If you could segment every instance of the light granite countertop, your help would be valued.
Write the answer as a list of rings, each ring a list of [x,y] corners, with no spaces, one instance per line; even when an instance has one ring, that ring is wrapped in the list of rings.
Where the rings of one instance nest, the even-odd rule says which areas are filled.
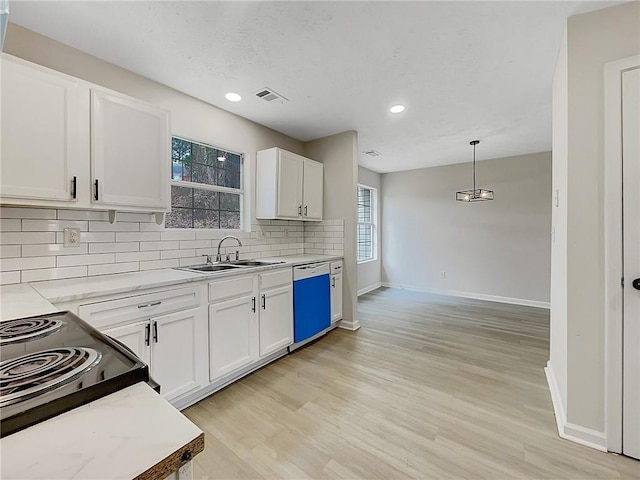
[[[215,278],[228,277],[242,274],[253,273],[290,266],[295,266],[319,262],[341,260],[341,256],[311,255],[298,255],[284,257],[262,258],[261,260],[285,262],[266,266],[227,270],[211,273],[201,273],[180,269],[166,269],[70,279],[37,282],[29,284],[45,299],[52,304],[81,300],[108,295],[186,283],[205,281]]]
[[[145,472],[200,436],[202,431],[147,385],[141,382],[95,401],[0,439],[0,448],[2,452],[0,475],[3,479],[123,479],[129,480]]]

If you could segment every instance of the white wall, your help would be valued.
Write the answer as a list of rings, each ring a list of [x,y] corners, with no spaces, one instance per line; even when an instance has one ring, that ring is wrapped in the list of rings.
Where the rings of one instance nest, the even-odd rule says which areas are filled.
[[[605,63],[640,53],[640,2],[631,2],[624,4],[569,18],[567,24],[567,60],[565,65],[561,54],[557,69],[565,71],[556,74],[556,78],[567,75],[566,93],[564,80],[554,83],[554,118],[561,119],[566,115],[567,129],[565,134],[561,131],[555,133],[553,148],[559,150],[558,161],[563,164],[565,155],[562,151],[566,147],[566,182],[559,176],[560,188],[566,190],[567,219],[565,232],[558,232],[564,226],[562,218],[557,218],[553,272],[562,271],[563,255],[566,250],[567,287],[565,292],[560,282],[554,283],[551,332],[561,332],[566,329],[566,422],[577,427],[578,436],[603,446],[605,422],[604,281],[604,251],[603,180],[604,135],[603,76]],[[555,347],[552,351],[551,365],[565,353]]]
[[[358,169],[357,161],[358,157],[358,141],[357,132],[350,131],[304,143],[304,156],[323,163],[325,180],[324,187],[323,217],[328,220],[337,219],[344,219],[344,281],[343,318],[341,326],[345,328],[354,329],[360,328],[357,317],[357,274],[356,251],[356,204]]]
[[[495,190],[495,201],[468,203],[455,201],[455,191],[471,188],[472,164],[468,163],[386,174],[382,176],[383,234],[382,282],[387,284],[415,289],[544,306],[549,302],[551,197],[551,154],[547,152],[535,154],[482,161],[478,164],[478,186]],[[445,271],[445,280],[439,277]]]
[[[357,286],[359,295],[379,287],[381,284],[381,269],[382,247],[381,237],[382,227],[381,221],[382,217],[381,200],[382,196],[381,187],[381,175],[363,167],[358,167],[358,183],[373,188],[377,189],[377,205],[375,222],[378,237],[377,252],[377,256],[375,260],[358,263],[357,272],[358,270],[358,281]]]

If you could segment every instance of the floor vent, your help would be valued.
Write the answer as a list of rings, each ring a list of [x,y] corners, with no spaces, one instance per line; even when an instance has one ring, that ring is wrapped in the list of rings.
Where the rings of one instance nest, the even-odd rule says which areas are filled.
[[[373,157],[378,157],[383,155],[379,152],[375,150],[370,150],[368,151],[367,151],[362,152],[366,155]]]
[[[279,94],[273,90],[267,87],[266,87],[255,93],[257,97],[269,102],[279,99],[283,102],[288,100],[287,98]]]

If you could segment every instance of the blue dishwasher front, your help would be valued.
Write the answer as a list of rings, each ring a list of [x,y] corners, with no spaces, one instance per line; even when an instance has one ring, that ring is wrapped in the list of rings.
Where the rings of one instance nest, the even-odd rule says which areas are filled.
[[[330,280],[328,264],[317,264],[309,266],[294,268],[294,343],[298,343],[310,338],[331,326],[330,298]]]

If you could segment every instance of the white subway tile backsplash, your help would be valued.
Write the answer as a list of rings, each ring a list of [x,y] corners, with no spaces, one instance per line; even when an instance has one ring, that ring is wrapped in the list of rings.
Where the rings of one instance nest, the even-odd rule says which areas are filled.
[[[169,259],[165,260],[145,261],[140,262],[140,271],[146,270],[150,270],[166,268],[172,268],[179,267],[179,263],[178,259]]]
[[[116,237],[114,232],[81,232],[81,237],[80,235],[81,242],[94,243],[106,243],[115,242]],[[57,243],[63,243],[63,233],[57,233]]]
[[[2,245],[0,248],[0,258],[6,258],[21,257],[21,245]]]
[[[161,251],[161,259],[172,259],[190,257],[196,257],[195,249],[181,249],[179,250],[167,250]]]
[[[89,244],[89,253],[105,253],[128,252],[135,252],[139,251],[139,242],[122,242],[120,243],[93,243]]]
[[[11,232],[18,232],[22,230],[21,225],[23,220],[19,219],[0,219],[0,231]]]
[[[91,220],[98,221],[108,221],[108,212],[104,211],[75,210],[63,210],[58,210],[57,218],[60,220],[83,220],[87,221]]]
[[[50,256],[52,257],[39,257],[17,258],[9,258],[0,260],[0,268],[2,271],[23,270],[54,267],[56,266],[56,257]]]
[[[16,284],[21,282],[21,271],[11,271],[9,272],[0,272],[0,285]]]
[[[31,245],[22,245],[22,256],[26,257],[58,255],[80,255],[88,253],[88,244],[82,244],[72,247],[66,247],[62,244],[35,244]]]
[[[160,241],[160,232],[116,232],[116,241],[119,242],[144,241]]]
[[[156,242],[140,242],[140,251],[161,250],[175,250],[179,249],[179,241],[158,241]]]
[[[161,233],[161,240],[165,241],[170,240],[195,240],[196,238],[194,231],[187,230],[183,231],[175,230],[167,230]]]
[[[297,221],[259,221],[252,225],[252,232],[232,230],[201,231],[193,230],[164,230],[164,226],[155,224],[155,215],[140,213],[118,213],[114,224],[109,223],[107,212],[9,207],[1,207],[0,212],[0,278],[1,283],[13,283],[120,273],[200,264],[204,263],[203,254],[215,254],[219,240],[229,234],[241,239],[242,247],[236,246],[234,241],[225,242],[221,249],[223,257],[229,254],[233,257],[237,249],[242,258],[257,258],[310,253],[342,254],[344,241],[344,220],[327,220],[313,224]],[[64,247],[62,230],[67,227],[81,228],[80,245],[75,247]]]
[[[38,208],[22,207],[0,207],[0,218],[6,218],[23,219],[27,218],[46,219],[55,219],[57,212],[56,210]]]
[[[131,232],[135,232],[139,231],[139,224],[132,222],[116,222],[112,224],[108,222],[96,221],[89,221],[89,232],[124,232],[128,231]]]
[[[87,276],[87,266],[74,266],[76,267],[54,268],[22,271],[22,282],[25,283],[49,280],[83,277]]]
[[[160,260],[160,251],[147,251],[145,252],[136,252],[120,253],[116,253],[116,263],[125,262],[143,261],[154,260]]]
[[[25,244],[43,244],[56,243],[56,232],[0,232],[0,243],[5,245],[10,244],[24,245]]]
[[[110,264],[92,265],[88,266],[88,276],[132,272],[139,271],[139,262],[127,262],[125,263],[116,263]]]
[[[48,231],[61,232],[66,228],[77,228],[83,231],[88,231],[88,221],[56,220],[38,220],[24,219],[22,222],[22,231],[44,232]]]
[[[105,254],[93,254],[69,256],[63,256],[57,257],[57,266],[60,267],[74,266],[85,265],[106,264],[115,262],[115,254],[111,253],[107,253]]]

